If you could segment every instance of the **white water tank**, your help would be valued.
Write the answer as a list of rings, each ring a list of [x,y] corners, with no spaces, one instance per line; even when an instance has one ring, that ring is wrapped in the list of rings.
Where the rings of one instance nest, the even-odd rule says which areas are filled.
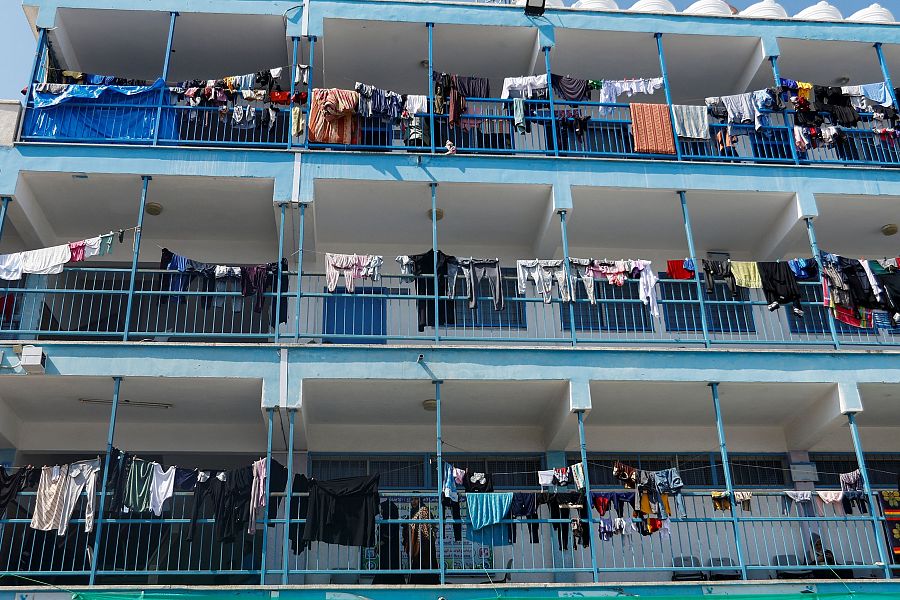
[[[628,10],[639,12],[672,13],[676,12],[674,5],[668,0],[639,0]]]
[[[895,19],[892,13],[887,9],[876,3],[875,3],[847,17],[847,21],[852,21],[872,23],[894,23]]]
[[[730,6],[722,0],[698,0],[692,4],[683,11],[684,14],[706,15],[717,16],[732,16],[732,11]]]
[[[793,18],[808,20],[839,21],[843,20],[843,16],[837,8],[830,4],[825,0],[821,1],[797,13]]]
[[[752,17],[783,19],[788,18],[788,15],[784,8],[774,0],[763,0],[750,6],[746,9],[740,12],[740,16]]]
[[[572,8],[594,10],[618,10],[618,6],[615,0],[579,0],[570,6]]]

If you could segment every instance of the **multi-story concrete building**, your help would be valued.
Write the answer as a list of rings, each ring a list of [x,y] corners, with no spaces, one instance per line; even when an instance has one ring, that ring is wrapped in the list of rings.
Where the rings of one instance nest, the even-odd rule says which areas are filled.
[[[1,594],[91,592],[101,586],[151,594],[157,585],[202,586],[184,594],[231,595],[235,584],[258,596],[467,598],[612,595],[894,592],[899,531],[890,508],[900,469],[900,337],[888,311],[840,313],[824,304],[823,253],[886,262],[900,252],[900,145],[892,119],[897,101],[890,75],[900,73],[900,27],[877,5],[846,18],[824,2],[792,18],[771,0],[735,13],[722,1],[704,0],[679,13],[665,0],[642,0],[630,8],[609,0],[585,0],[530,16],[518,5],[397,0],[227,0],[25,0],[37,43],[25,105],[2,104],[0,172],[0,282],[0,449],[9,472],[100,457],[93,532],[85,533],[88,498],[79,495],[65,535],[30,527],[43,489],[14,492],[0,523]],[[398,508],[381,515],[374,549],[303,542],[305,491],[267,480],[273,511],[259,510],[257,531],[222,540],[213,511],[201,512],[195,535],[189,535],[197,490],[176,491],[160,513],[115,510],[113,447],[162,465],[222,471],[264,462],[316,480],[380,474],[380,494]],[[686,509],[659,523],[630,511],[583,511],[590,540],[575,539],[559,495],[577,488],[542,485],[537,472],[579,465],[592,495],[622,490],[612,468],[617,461],[644,472],[679,469]],[[443,508],[440,477],[446,465],[491,474],[495,492],[547,493],[515,540],[473,541],[469,516]],[[820,267],[799,285],[801,312],[775,306],[752,274],[799,256]],[[471,306],[462,275],[448,284],[437,250],[458,257],[490,257],[501,276],[475,280]],[[382,256],[381,278],[329,283],[341,270],[326,253]],[[591,279],[570,258],[649,260],[659,279],[622,277],[614,262]],[[549,295],[517,282],[517,260],[548,259]],[[354,90],[357,81],[406,96],[374,94],[373,114],[352,95],[312,90]],[[840,476],[859,469],[858,498],[844,511]],[[740,271],[737,284],[706,277],[704,258]],[[97,254],[80,263],[78,243],[108,232]],[[749,93],[780,85],[770,106]],[[442,583],[440,588],[377,587],[384,583]],[[601,532],[623,516],[627,535]],[[412,273],[402,273],[396,256],[412,256]],[[245,266],[217,279],[214,266]],[[713,491],[733,500],[714,509]],[[811,95],[812,107],[783,99]]]

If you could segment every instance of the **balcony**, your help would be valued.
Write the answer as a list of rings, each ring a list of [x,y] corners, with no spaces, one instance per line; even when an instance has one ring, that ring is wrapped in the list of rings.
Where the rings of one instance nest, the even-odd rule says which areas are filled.
[[[833,490],[836,473],[857,467],[842,418],[800,430],[792,424],[836,402],[833,384],[733,384],[721,386],[722,430],[728,441],[726,460],[715,450],[717,431],[705,383],[591,382],[594,410],[585,416],[586,463],[593,493],[624,491],[610,470],[616,459],[646,471],[678,467],[684,481],[685,512],[668,518],[669,532],[644,535],[630,529],[642,520],[626,513],[629,533],[601,540],[596,510],[586,515],[590,545],[576,544],[568,517],[540,504],[534,517],[502,520],[503,536],[489,541],[472,540],[465,493],[457,515],[440,504],[434,452],[435,416],[420,405],[435,390],[429,381],[304,379],[302,410],[259,409],[260,381],[205,376],[188,378],[130,377],[122,381],[113,445],[160,464],[219,471],[242,467],[264,455],[317,479],[380,474],[381,500],[396,507],[379,515],[374,548],[297,543],[306,519],[304,490],[272,485],[268,499],[277,509],[260,515],[254,535],[240,529],[233,542],[217,539],[214,511],[202,508],[193,527],[195,492],[182,490],[164,504],[162,514],[111,512],[111,490],[98,483],[95,507],[103,503],[93,536],[84,533],[84,495],[80,497],[64,536],[29,528],[36,492],[23,490],[0,516],[0,564],[4,572],[57,585],[184,585],[331,584],[436,583],[442,575],[448,583],[648,582],[738,580],[784,579],[883,578],[884,516],[876,502],[871,512],[845,514],[833,504],[810,508],[784,502],[786,490],[813,489],[800,464],[821,472],[814,490]],[[447,381],[442,386],[442,461],[492,475],[495,492],[556,492],[538,486],[536,470],[583,462],[564,381]],[[111,382],[104,378],[32,376],[14,379],[5,387],[2,404],[20,419],[3,425],[2,435],[21,434],[16,464],[62,464],[95,456],[108,425]],[[896,462],[878,460],[878,451],[891,448],[898,421],[892,402],[897,385],[870,385],[859,388],[866,410],[858,419],[874,489],[894,489]],[[753,493],[748,507],[714,511],[709,492],[726,489],[726,468],[734,490]],[[428,525],[434,534],[422,561],[410,560],[402,539],[413,525]],[[413,498],[429,508],[430,518],[413,520],[410,507]],[[816,539],[834,556],[827,565],[815,560]],[[151,406],[162,399],[169,405],[164,411]],[[7,585],[30,585],[24,578]]]

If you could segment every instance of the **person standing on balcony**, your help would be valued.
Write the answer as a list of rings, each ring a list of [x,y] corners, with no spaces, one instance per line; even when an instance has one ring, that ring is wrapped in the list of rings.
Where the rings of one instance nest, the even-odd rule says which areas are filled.
[[[439,568],[435,546],[435,533],[433,524],[426,522],[433,518],[427,505],[422,504],[420,498],[412,498],[410,502],[410,517],[411,522],[404,530],[404,548],[409,556],[410,570],[415,571],[438,570]],[[409,575],[409,584],[422,585],[432,585],[439,584],[440,580],[439,573],[418,573]]]

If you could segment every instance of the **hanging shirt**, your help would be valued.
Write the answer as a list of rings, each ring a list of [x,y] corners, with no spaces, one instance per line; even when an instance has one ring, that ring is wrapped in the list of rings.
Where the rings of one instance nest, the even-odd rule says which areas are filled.
[[[23,271],[22,260],[22,253],[15,253],[13,254],[0,255],[0,279],[9,280],[17,280],[21,279]]]
[[[695,279],[695,271],[685,269],[683,260],[667,260],[667,275],[668,279],[685,280]]]
[[[82,241],[72,242],[69,245],[70,250],[71,258],[70,262],[80,262],[84,260],[85,256],[85,249],[86,243],[83,239]]]
[[[253,480],[251,487],[248,533],[253,534],[256,532],[256,523],[258,511],[266,506],[266,482],[267,476],[266,459],[261,459],[252,463]]]
[[[510,97],[510,91],[519,91],[524,98],[531,98],[535,90],[548,89],[547,74],[541,75],[517,77],[509,77],[504,79],[501,95],[502,100]]]
[[[736,284],[737,286],[747,288],[762,289],[762,282],[757,263],[750,261],[732,261],[731,265]]]
[[[29,274],[57,274],[62,272],[64,265],[71,260],[71,251],[68,243],[56,246],[37,250],[27,251],[22,253],[22,272]]]
[[[96,490],[97,476],[100,470],[100,459],[82,461],[70,464],[65,478],[65,484],[59,518],[56,528],[59,535],[65,535],[73,512],[82,493],[85,492],[85,532],[90,533],[93,529],[95,514],[94,509],[96,498]]]
[[[162,512],[162,507],[165,501],[174,495],[174,487],[176,468],[173,466],[164,471],[159,463],[152,463],[153,469],[150,492],[150,509],[156,516],[160,516]]]
[[[50,531],[58,527],[62,513],[65,489],[68,484],[68,465],[60,466],[43,466],[36,494],[32,519],[29,526],[34,529],[44,531]]]
[[[153,485],[153,475],[155,463],[135,458],[128,473],[126,484],[125,506],[131,511],[136,512],[144,512],[150,509],[151,493]]]
[[[375,547],[375,519],[379,505],[379,495],[378,490],[379,474],[371,476],[353,477],[324,481],[310,480],[308,513],[302,540],[310,542],[315,541],[346,546]]]

